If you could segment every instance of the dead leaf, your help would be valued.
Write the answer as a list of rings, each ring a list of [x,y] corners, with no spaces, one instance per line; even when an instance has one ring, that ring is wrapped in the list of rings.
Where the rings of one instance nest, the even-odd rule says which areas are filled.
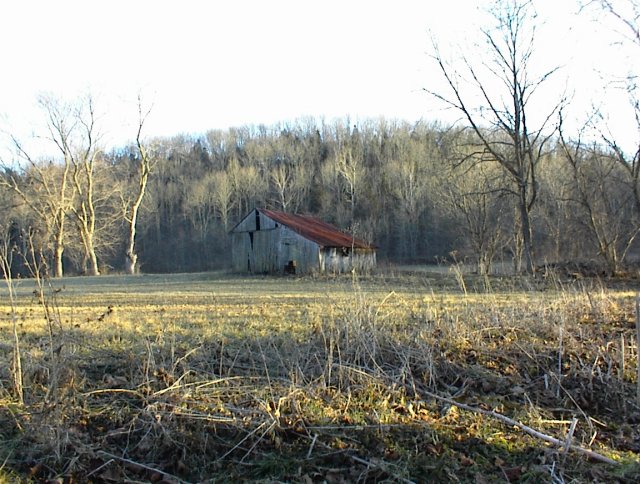
[[[436,455],[439,456],[442,452],[442,447],[440,444],[436,445],[432,444],[433,443],[429,443],[425,446],[425,450],[430,454]]]
[[[518,466],[519,467],[507,468],[502,468],[502,470],[505,476],[509,482],[513,482],[519,480],[522,474],[522,467]]]
[[[38,463],[29,470],[29,477],[35,477],[39,474],[43,467],[42,463]]]
[[[475,461],[469,457],[465,455],[462,455],[459,460],[460,460],[461,465],[466,466],[470,466],[475,464]]]

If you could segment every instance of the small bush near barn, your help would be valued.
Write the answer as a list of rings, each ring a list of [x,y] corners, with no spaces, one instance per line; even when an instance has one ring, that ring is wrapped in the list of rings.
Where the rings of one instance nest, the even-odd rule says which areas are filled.
[[[424,272],[324,279],[239,278],[218,274],[57,279],[39,289],[32,280],[16,281],[13,307],[5,289],[0,298],[0,482],[14,480],[60,482],[222,482],[241,479],[266,482],[406,482],[435,481],[488,482],[637,482],[640,478],[640,410],[636,396],[635,287],[585,278],[577,281],[485,278]]]

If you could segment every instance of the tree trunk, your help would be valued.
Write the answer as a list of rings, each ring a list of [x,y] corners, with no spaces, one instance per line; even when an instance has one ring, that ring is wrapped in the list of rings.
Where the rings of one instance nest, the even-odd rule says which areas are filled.
[[[54,252],[54,277],[59,278],[63,277],[63,257],[64,247],[61,241],[58,240],[58,237],[56,237]]]
[[[137,256],[135,253],[127,251],[125,261],[125,272],[130,275],[134,275],[138,272],[137,261]]]
[[[519,188],[519,198],[520,224],[523,246],[523,253],[525,265],[525,271],[529,274],[534,274],[535,270],[533,259],[533,250],[532,235],[527,197],[527,192],[526,185],[521,185]]]
[[[88,270],[88,275],[98,276],[100,273],[98,263],[97,256],[95,252],[93,241],[93,234],[88,234],[87,241],[88,239],[88,244],[86,249],[87,251],[87,261],[89,265]]]
[[[135,251],[135,244],[136,228],[138,208],[139,204],[134,203],[132,207],[132,211],[129,223],[129,231],[127,249],[125,253],[125,273],[132,275],[136,274],[138,270],[137,263],[138,257]]]
[[[89,275],[93,275],[97,276],[100,275],[97,258],[95,251],[92,250],[90,254],[89,253],[90,266],[90,270]]]
[[[125,218],[128,222],[128,239],[127,248],[125,254],[125,269],[126,273],[132,275],[136,274],[138,270],[137,263],[138,258],[135,249],[135,243],[137,224],[137,219],[140,207],[145,193],[151,166],[147,153],[138,138],[138,145],[141,156],[140,177],[137,195],[130,208],[130,213],[127,217],[125,213]]]
[[[141,98],[139,96],[138,100],[139,122],[136,143],[140,156],[138,190],[135,198],[131,204],[129,214],[125,211],[124,217],[128,224],[128,240],[125,255],[125,270],[127,274],[134,275],[139,271],[137,265],[138,257],[135,251],[135,244],[138,214],[145,192],[151,170],[152,164],[149,154],[142,142],[141,135],[145,120],[150,111],[143,115]]]

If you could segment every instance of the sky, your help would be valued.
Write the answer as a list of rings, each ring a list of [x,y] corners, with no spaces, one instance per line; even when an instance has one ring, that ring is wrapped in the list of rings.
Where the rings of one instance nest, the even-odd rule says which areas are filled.
[[[454,118],[423,89],[442,88],[429,57],[433,37],[443,49],[470,48],[488,0],[458,0],[446,2],[411,0],[201,0],[114,0],[98,2],[67,0],[21,0],[0,5],[0,131],[0,157],[9,158],[7,132],[24,139],[42,133],[41,114],[35,103],[42,92],[71,100],[91,92],[98,110],[105,144],[119,147],[134,138],[137,125],[136,97],[140,94],[152,111],[144,130],[147,136],[199,135],[207,131],[245,125],[285,122],[309,116],[328,120],[348,116],[354,120],[382,117],[409,121],[442,119],[448,123]],[[568,76],[574,79],[568,92],[575,101],[574,117],[578,120],[591,104],[603,101],[603,74],[624,68],[625,54],[613,44],[610,27],[591,13],[578,15],[578,0],[533,0],[544,25],[539,35],[541,64],[562,65],[562,71],[556,78],[556,88],[566,90]]]

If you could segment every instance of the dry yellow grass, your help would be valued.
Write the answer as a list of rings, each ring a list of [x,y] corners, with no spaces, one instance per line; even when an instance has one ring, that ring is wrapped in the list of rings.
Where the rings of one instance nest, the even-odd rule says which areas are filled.
[[[4,464],[1,475],[40,479],[65,478],[111,481],[150,479],[190,481],[242,478],[307,482],[369,480],[511,480],[634,479],[638,474],[640,408],[634,400],[636,347],[633,335],[633,286],[614,288],[597,281],[564,282],[466,277],[464,292],[453,276],[423,272],[358,278],[245,278],[216,274],[129,277],[69,278],[45,286],[45,307],[34,295],[34,281],[17,281],[15,314],[4,292],[0,292],[0,459]],[[621,462],[620,467],[585,463],[583,456],[564,452],[493,420],[430,398],[433,393],[499,412],[563,440],[573,417],[579,419],[573,442]],[[12,381],[13,315],[17,317],[23,367],[25,405],[18,405]]]

